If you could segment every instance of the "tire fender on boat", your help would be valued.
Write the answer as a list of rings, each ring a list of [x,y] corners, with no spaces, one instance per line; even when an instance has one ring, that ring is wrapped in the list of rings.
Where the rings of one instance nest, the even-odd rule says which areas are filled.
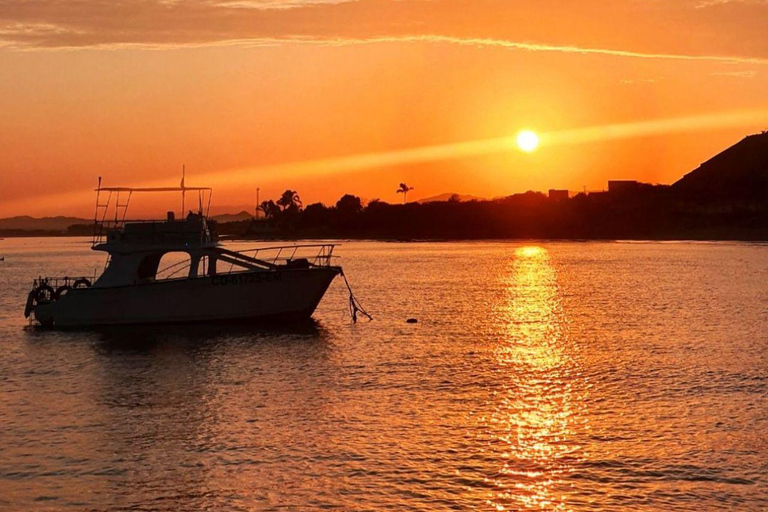
[[[54,299],[57,300],[59,299],[67,293],[72,290],[72,287],[68,285],[64,285],[60,286],[55,290]]]
[[[55,292],[53,288],[49,285],[44,283],[39,286],[34,290],[36,303],[49,302],[55,299]]]
[[[91,281],[86,278],[80,278],[76,280],[75,280],[72,286],[72,288],[76,289],[77,288],[86,288],[91,287]]]

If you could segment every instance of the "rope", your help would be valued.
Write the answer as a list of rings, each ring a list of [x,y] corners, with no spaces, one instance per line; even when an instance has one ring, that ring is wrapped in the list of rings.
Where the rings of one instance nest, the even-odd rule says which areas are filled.
[[[342,269],[341,274],[348,289],[349,293],[349,311],[354,323],[357,323],[357,314],[360,313],[366,317],[370,320],[373,320],[373,317],[365,310],[357,299],[354,295],[350,284],[345,274]]]

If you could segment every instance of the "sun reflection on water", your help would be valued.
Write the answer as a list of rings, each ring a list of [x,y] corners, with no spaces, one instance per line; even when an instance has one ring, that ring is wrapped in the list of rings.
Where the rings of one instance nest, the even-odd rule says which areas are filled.
[[[516,250],[508,273],[502,276],[504,297],[497,307],[497,313],[502,324],[501,337],[495,349],[495,362],[503,377],[502,389],[496,394],[489,427],[496,436],[494,443],[500,451],[501,465],[494,483],[496,491],[489,504],[498,510],[514,509],[568,510],[567,486],[563,478],[572,471],[574,461],[578,460],[580,448],[573,437],[583,418],[578,409],[580,401],[573,388],[577,368],[572,358],[573,350],[568,338],[568,327],[557,282],[557,275],[547,250],[537,246],[526,246]]]

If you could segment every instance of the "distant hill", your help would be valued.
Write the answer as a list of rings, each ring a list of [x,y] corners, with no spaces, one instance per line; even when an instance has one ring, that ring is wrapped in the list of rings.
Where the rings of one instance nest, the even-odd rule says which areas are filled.
[[[242,211],[236,214],[226,214],[214,215],[213,219],[220,223],[235,222],[247,220],[251,220],[254,216],[246,211]]]
[[[53,217],[36,218],[29,216],[17,216],[15,217],[0,219],[0,230],[15,230],[36,231],[40,230],[49,231],[66,231],[70,226],[78,224],[91,224],[94,220],[61,216]]]
[[[763,133],[749,136],[707,161],[672,185],[672,190],[678,197],[688,199],[719,202],[745,201],[768,202],[768,131]]]
[[[29,216],[17,216],[13,217],[0,219],[0,230],[44,231],[57,231],[64,232],[73,225],[92,225],[94,219],[88,219],[62,216],[37,218]],[[236,214],[223,214],[212,217],[220,223],[248,220],[253,219],[252,215],[245,211],[242,211]]]
[[[241,212],[236,215],[251,212],[255,212],[255,204],[211,204],[210,207],[209,215],[213,217],[224,215],[235,215],[231,212]],[[250,214],[253,216],[253,213]]]
[[[421,199],[416,202],[421,203],[442,202],[451,200],[457,198],[459,202],[478,201],[484,201],[488,199],[480,197],[469,195],[465,195],[454,193],[443,193],[443,194]]]

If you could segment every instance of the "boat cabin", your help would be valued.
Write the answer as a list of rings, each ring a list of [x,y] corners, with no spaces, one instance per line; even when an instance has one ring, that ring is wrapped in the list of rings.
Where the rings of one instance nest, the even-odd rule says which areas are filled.
[[[104,272],[93,285],[98,287],[139,284],[155,281],[158,277],[161,260],[170,253],[185,253],[187,257],[164,270],[176,270],[164,278],[190,278],[215,275],[218,257],[217,244],[218,238],[215,231],[215,222],[209,220],[201,214],[189,213],[185,219],[177,220],[171,211],[165,221],[127,221],[120,227],[113,227],[107,230],[103,242],[94,244],[93,249],[108,252],[110,256]]]

